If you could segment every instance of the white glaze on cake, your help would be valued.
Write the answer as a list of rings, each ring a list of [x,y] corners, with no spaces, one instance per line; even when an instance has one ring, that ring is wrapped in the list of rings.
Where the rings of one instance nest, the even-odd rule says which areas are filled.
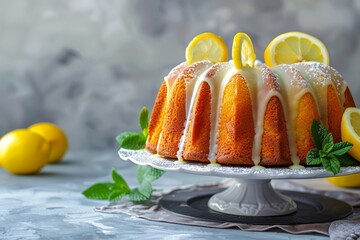
[[[252,151],[252,158],[255,166],[258,166],[261,160],[261,150],[263,131],[264,117],[267,105],[270,99],[275,96],[279,99],[284,109],[287,132],[291,157],[294,167],[298,166],[300,161],[297,152],[295,124],[297,114],[297,110],[299,101],[304,94],[310,93],[316,103],[322,124],[327,125],[327,85],[333,85],[343,106],[345,100],[344,93],[347,87],[346,83],[338,72],[331,67],[325,65],[320,63],[310,62],[299,63],[290,65],[280,65],[271,69],[260,62],[256,63],[254,68],[247,68],[240,70],[234,68],[232,61],[213,65],[208,61],[200,61],[188,67],[193,68],[194,72],[191,76],[192,81],[186,81],[186,119],[184,123],[184,129],[179,144],[177,155],[179,162],[183,161],[183,153],[186,140],[186,136],[191,123],[191,114],[201,85],[204,81],[209,85],[211,94],[211,104],[209,151],[208,159],[211,164],[216,164],[217,140],[222,101],[225,88],[232,77],[237,74],[242,75],[246,82],[252,100],[253,116],[255,129],[255,133]],[[165,79],[168,89],[171,90],[173,84],[177,78],[182,76],[186,63],[182,63],[173,69]],[[161,133],[160,135],[159,144],[161,140]]]

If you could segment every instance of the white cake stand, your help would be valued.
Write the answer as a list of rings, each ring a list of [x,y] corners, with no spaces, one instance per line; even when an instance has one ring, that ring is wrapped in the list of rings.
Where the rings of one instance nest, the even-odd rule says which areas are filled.
[[[304,169],[272,168],[259,169],[247,167],[225,166],[221,166],[215,167],[207,164],[195,162],[187,162],[183,164],[176,163],[173,159],[161,158],[156,156],[145,150],[133,150],[119,149],[119,157],[125,160],[129,160],[138,165],[144,165],[167,171],[173,171],[212,176],[231,178],[236,178],[234,184],[224,191],[213,195],[208,202],[208,207],[215,211],[228,214],[243,216],[277,216],[289,214],[295,212],[297,208],[296,203],[290,198],[280,193],[274,189],[270,183],[271,179],[301,179],[330,177],[334,175],[320,167],[309,167]],[[360,172],[360,166],[354,166],[352,167],[342,167],[340,173],[336,176],[346,175]]]

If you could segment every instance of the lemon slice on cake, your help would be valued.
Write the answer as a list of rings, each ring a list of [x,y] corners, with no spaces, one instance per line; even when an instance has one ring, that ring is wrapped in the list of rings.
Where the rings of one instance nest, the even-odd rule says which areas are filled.
[[[254,67],[254,63],[256,59],[256,54],[255,54],[252,42],[249,36],[245,33],[239,32],[234,36],[232,50],[232,56],[235,68],[237,69],[241,69],[245,67]]]
[[[280,35],[273,39],[267,47],[264,53],[264,59],[267,66],[272,67],[281,64],[289,64],[306,61],[311,61],[320,62],[329,65],[329,55],[326,47],[320,40],[315,37],[305,33],[299,32],[289,32]]]
[[[226,45],[224,41],[221,37],[209,32],[205,32],[194,37],[187,47],[186,50],[186,60],[188,65],[190,65],[197,61],[208,60],[213,63],[222,62],[228,61],[228,50]]]

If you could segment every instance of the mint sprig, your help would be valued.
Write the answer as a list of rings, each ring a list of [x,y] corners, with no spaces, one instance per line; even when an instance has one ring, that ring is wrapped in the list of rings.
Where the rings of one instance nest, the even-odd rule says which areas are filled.
[[[136,202],[142,202],[150,200],[153,190],[152,183],[160,177],[165,173],[165,171],[146,166],[138,166],[137,174],[137,178],[139,183],[138,187],[131,189],[121,175],[114,169],[112,169],[112,178],[113,182],[108,182],[98,183],[91,186],[87,189],[82,192],[83,195],[89,199],[100,200],[116,201],[120,200],[127,195],[131,201]]]
[[[306,160],[307,165],[322,165],[326,171],[332,172],[335,175],[340,172],[340,167],[344,166],[348,166],[359,165],[359,162],[355,160],[349,155],[346,153],[352,148],[353,144],[346,142],[342,142],[334,143],[332,134],[328,132],[326,128],[317,121],[313,120],[312,124],[311,129],[312,138],[316,147],[317,148],[312,149],[307,153]]]
[[[136,202],[142,202],[150,200],[153,190],[152,183],[163,175],[165,171],[146,166],[138,166],[137,171],[137,179],[139,183],[138,187],[131,189],[130,188],[122,176],[114,169],[112,169],[112,178],[113,182],[105,182],[94,184],[82,192],[84,196],[90,199],[101,200],[116,201],[121,200],[124,196],[128,196],[131,201]],[[136,150],[145,148],[146,141],[148,134],[149,111],[144,106],[140,112],[139,122],[142,132],[124,132],[118,135],[116,139],[121,148]]]
[[[116,139],[119,144],[120,148],[122,148],[134,150],[144,149],[145,148],[146,140],[148,136],[148,130],[149,112],[146,107],[143,107],[140,112],[139,121],[142,132],[124,132],[120,134],[116,137]]]

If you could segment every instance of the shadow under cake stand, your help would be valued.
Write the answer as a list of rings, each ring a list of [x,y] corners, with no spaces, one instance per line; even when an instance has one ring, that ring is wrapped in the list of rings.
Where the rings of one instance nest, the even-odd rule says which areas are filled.
[[[291,191],[279,191],[274,189],[270,182],[273,179],[304,179],[329,177],[334,175],[320,167],[311,167],[303,169],[275,168],[269,168],[259,169],[246,167],[228,166],[219,166],[215,167],[207,164],[195,162],[187,162],[183,164],[178,164],[174,160],[158,157],[145,150],[135,150],[119,149],[119,157],[125,160],[129,160],[136,164],[148,166],[167,171],[175,171],[193,174],[233,178],[233,184],[226,189],[206,189],[198,191],[181,191],[163,196],[160,201],[160,205],[167,210],[183,215],[218,221],[261,224],[297,224],[306,223],[327,222],[343,218],[351,214],[353,210],[351,206],[344,202],[331,198],[314,194]],[[342,167],[339,176],[360,172],[360,166],[354,167]]]

